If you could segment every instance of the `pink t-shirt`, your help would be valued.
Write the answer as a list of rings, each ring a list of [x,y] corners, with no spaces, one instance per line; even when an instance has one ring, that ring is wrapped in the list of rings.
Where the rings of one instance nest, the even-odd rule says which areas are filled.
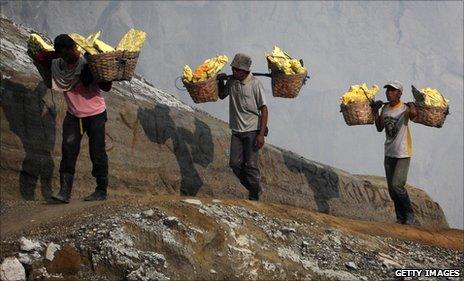
[[[74,116],[80,118],[97,115],[105,111],[106,107],[105,101],[97,84],[98,83],[93,83],[86,87],[81,83],[83,82],[79,82],[69,91],[64,92],[65,97],[68,107],[68,111]]]

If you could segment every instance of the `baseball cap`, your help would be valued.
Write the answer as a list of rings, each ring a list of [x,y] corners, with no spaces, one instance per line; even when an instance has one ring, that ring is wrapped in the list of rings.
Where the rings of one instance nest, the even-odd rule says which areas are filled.
[[[237,53],[234,58],[230,65],[233,67],[243,70],[248,71],[250,71],[251,64],[252,62],[251,58],[247,55],[242,53]]]
[[[403,87],[401,83],[402,82],[396,81],[398,80],[394,80],[389,82],[382,88],[384,88],[391,87],[395,89],[400,90],[401,92],[403,91]]]

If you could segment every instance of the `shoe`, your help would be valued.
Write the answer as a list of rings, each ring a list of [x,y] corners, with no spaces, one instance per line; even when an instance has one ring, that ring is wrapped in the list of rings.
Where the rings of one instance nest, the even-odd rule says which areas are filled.
[[[107,195],[106,192],[99,190],[97,190],[90,195],[84,198],[85,201],[103,201],[107,199]]]
[[[413,213],[412,212],[408,212],[406,215],[406,219],[404,220],[404,224],[407,225],[414,225],[415,221],[415,218]]]
[[[51,197],[52,199],[61,203],[69,203],[70,198],[72,189],[73,180],[74,176],[71,174],[60,174],[60,186],[61,184],[60,190],[57,195],[52,195]]]
[[[90,195],[84,198],[85,201],[102,201],[107,199],[107,193],[108,179],[105,175],[105,177],[98,177],[96,178],[97,186],[94,192]]]
[[[47,183],[42,185],[42,196],[44,200],[48,203],[52,202],[53,201],[52,196],[53,193],[51,187],[51,183]]]
[[[252,201],[259,201],[259,197],[262,195],[263,191],[264,190],[260,187],[258,191],[251,191],[250,190],[248,199]]]

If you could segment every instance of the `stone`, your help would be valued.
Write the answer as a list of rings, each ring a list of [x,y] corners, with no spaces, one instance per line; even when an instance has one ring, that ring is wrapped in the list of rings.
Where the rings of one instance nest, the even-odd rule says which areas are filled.
[[[152,217],[154,214],[154,210],[150,209],[145,211],[143,213],[141,213],[147,217]]]
[[[386,267],[388,269],[397,268],[401,268],[401,265],[396,262],[393,260],[387,258],[381,257],[380,258],[381,262],[382,260],[382,265]]]
[[[26,278],[25,270],[23,266],[20,262],[16,257],[7,257],[2,263],[0,266],[0,280],[5,281],[24,281]]]
[[[52,261],[54,259],[56,251],[61,249],[61,246],[52,242],[47,246],[45,257],[47,260]]]
[[[214,274],[218,274],[217,273],[213,268],[212,270],[211,268],[210,273]]]
[[[32,264],[32,260],[30,256],[28,255],[30,254],[22,253],[18,253],[18,259],[21,264],[26,265],[30,265]]]
[[[350,269],[356,270],[358,269],[357,265],[353,262],[352,261],[350,262],[345,263],[345,266]]]
[[[163,224],[168,227],[172,227],[178,225],[179,223],[179,221],[177,217],[169,216],[171,217],[168,217],[163,220]]]
[[[281,229],[282,233],[288,234],[292,233],[296,233],[296,230],[294,228],[284,227]]]
[[[34,251],[30,256],[34,262],[36,260],[42,259],[42,257],[40,253],[38,251]]]
[[[183,202],[194,205],[199,206],[200,206],[202,205],[202,201],[201,201],[197,199],[185,199],[181,201]]]
[[[54,258],[47,267],[47,271],[52,274],[67,274],[71,275],[76,274],[79,270],[81,266],[81,256],[73,247],[66,243],[61,249],[57,251]]]
[[[27,239],[28,238],[22,237],[21,237],[19,241],[20,245],[20,249],[23,251],[29,252],[35,250],[41,250],[42,248],[39,242]]]
[[[339,237],[337,236],[332,236],[331,239],[332,241],[339,245],[341,245],[341,241]]]

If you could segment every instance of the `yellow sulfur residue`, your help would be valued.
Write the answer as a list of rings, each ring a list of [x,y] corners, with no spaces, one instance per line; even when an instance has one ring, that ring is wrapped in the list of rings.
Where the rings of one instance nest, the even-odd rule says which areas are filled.
[[[88,52],[90,54],[96,54],[101,53],[93,46],[94,45],[89,43],[88,39],[92,37],[92,35],[91,35],[87,38],[86,38],[79,34],[75,33],[72,33],[68,34],[76,43],[78,47],[78,50],[82,53]]]
[[[193,71],[188,65],[184,66],[182,79],[187,82],[191,83],[200,82],[207,80],[216,75],[224,66],[228,61],[228,57],[224,55],[220,55],[206,60]]]
[[[349,90],[341,97],[341,100],[342,104],[346,105],[350,103],[361,102],[372,100],[375,95],[379,90],[379,89],[378,85],[373,85],[370,89],[368,88],[366,83],[364,83],[360,85],[354,85],[350,86]]]
[[[130,29],[122,38],[118,44],[116,48],[116,50],[123,50],[135,52],[136,51],[140,51],[145,41],[146,37],[146,32],[140,30]]]
[[[289,55],[278,47],[274,46],[272,53],[266,54],[265,55],[268,61],[268,65],[272,72],[284,73],[288,75],[295,74],[300,74],[306,72],[306,68],[301,65],[300,61],[296,59],[292,59]]]
[[[426,87],[428,88],[424,88],[420,91],[423,96],[424,100],[424,104],[430,106],[437,106],[444,107],[448,106],[449,100],[444,98],[439,92],[438,90],[430,88]]]
[[[28,52],[33,58],[36,54],[42,51],[54,51],[54,50],[53,46],[47,43],[40,35],[34,33],[32,34],[31,34],[27,42]]]

